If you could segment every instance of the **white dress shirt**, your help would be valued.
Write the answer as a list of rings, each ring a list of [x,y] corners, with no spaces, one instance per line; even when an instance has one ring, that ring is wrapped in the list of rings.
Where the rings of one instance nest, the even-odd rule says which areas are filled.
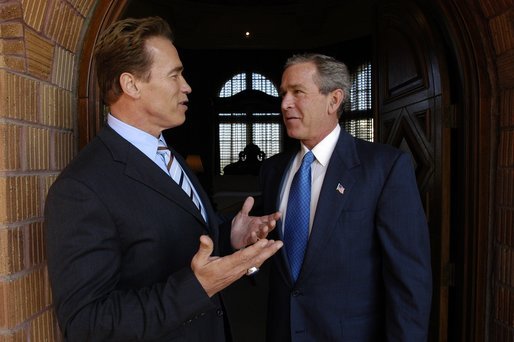
[[[317,205],[321,189],[329,162],[336,145],[339,138],[341,128],[338,124],[332,132],[328,135],[312,149],[315,159],[311,166],[311,189],[310,212],[309,233],[311,232]],[[287,206],[290,188],[293,178],[300,166],[304,155],[308,152],[308,149],[302,142],[300,151],[298,152],[289,169],[281,193],[280,207],[279,210],[282,214],[282,222],[285,222],[287,214]],[[284,225],[282,225],[282,234],[284,229]]]

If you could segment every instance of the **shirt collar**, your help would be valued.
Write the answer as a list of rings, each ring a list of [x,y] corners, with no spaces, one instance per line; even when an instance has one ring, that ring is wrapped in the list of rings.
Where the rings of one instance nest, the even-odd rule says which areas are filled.
[[[152,160],[155,158],[157,150],[159,140],[162,140],[166,143],[161,133],[159,139],[143,131],[120,120],[116,118],[110,114],[108,114],[107,121],[108,125],[120,135]]]
[[[339,138],[340,133],[341,129],[339,125],[336,126],[331,133],[330,133],[311,150],[313,153],[316,159],[322,166],[326,167],[329,162],[336,145]],[[302,142],[301,147],[301,154],[302,158],[309,150]]]

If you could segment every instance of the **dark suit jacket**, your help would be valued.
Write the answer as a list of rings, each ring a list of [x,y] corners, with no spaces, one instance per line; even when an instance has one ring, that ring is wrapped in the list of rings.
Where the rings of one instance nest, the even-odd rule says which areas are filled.
[[[57,317],[66,341],[224,341],[223,313],[218,296],[209,298],[190,269],[192,257],[198,251],[200,234],[209,234],[216,244],[218,237],[218,222],[207,197],[195,177],[183,167],[205,205],[210,221],[206,225],[199,211],[176,183],[151,160],[107,126],[70,164],[61,174],[50,189],[45,207],[48,267]],[[174,154],[181,164],[185,165],[183,159]]]
[[[301,272],[295,285],[292,281],[284,248],[276,254],[271,267],[269,313],[267,324],[269,341],[353,341],[357,342],[398,341],[413,342],[426,341],[431,299],[431,274],[428,230],[409,155],[386,145],[374,144],[354,138],[341,129],[341,135],[331,158],[322,187]],[[279,154],[265,161],[261,174],[263,189],[263,204],[266,214],[278,210],[280,193],[286,173],[297,151],[286,154]],[[281,222],[273,232],[276,238],[282,239]],[[337,190],[338,183],[345,188]]]

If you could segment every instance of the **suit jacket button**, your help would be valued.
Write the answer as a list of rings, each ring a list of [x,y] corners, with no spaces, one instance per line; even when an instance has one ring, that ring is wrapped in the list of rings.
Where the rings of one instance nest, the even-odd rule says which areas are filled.
[[[216,312],[217,316],[221,317],[222,315],[223,317],[223,310],[221,309],[217,309]]]
[[[301,295],[301,291],[296,289],[297,290],[293,290],[292,292],[292,296],[294,297],[298,297],[297,296]]]

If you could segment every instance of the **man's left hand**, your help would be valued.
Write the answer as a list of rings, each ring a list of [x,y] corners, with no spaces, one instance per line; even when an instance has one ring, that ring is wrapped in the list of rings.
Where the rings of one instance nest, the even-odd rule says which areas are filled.
[[[263,239],[267,237],[268,233],[274,229],[277,221],[281,216],[280,212],[275,212],[275,213],[258,217],[248,215],[254,204],[254,200],[253,197],[247,197],[241,209],[232,221],[231,236],[231,243],[233,248],[240,249],[257,242],[259,239]]]

